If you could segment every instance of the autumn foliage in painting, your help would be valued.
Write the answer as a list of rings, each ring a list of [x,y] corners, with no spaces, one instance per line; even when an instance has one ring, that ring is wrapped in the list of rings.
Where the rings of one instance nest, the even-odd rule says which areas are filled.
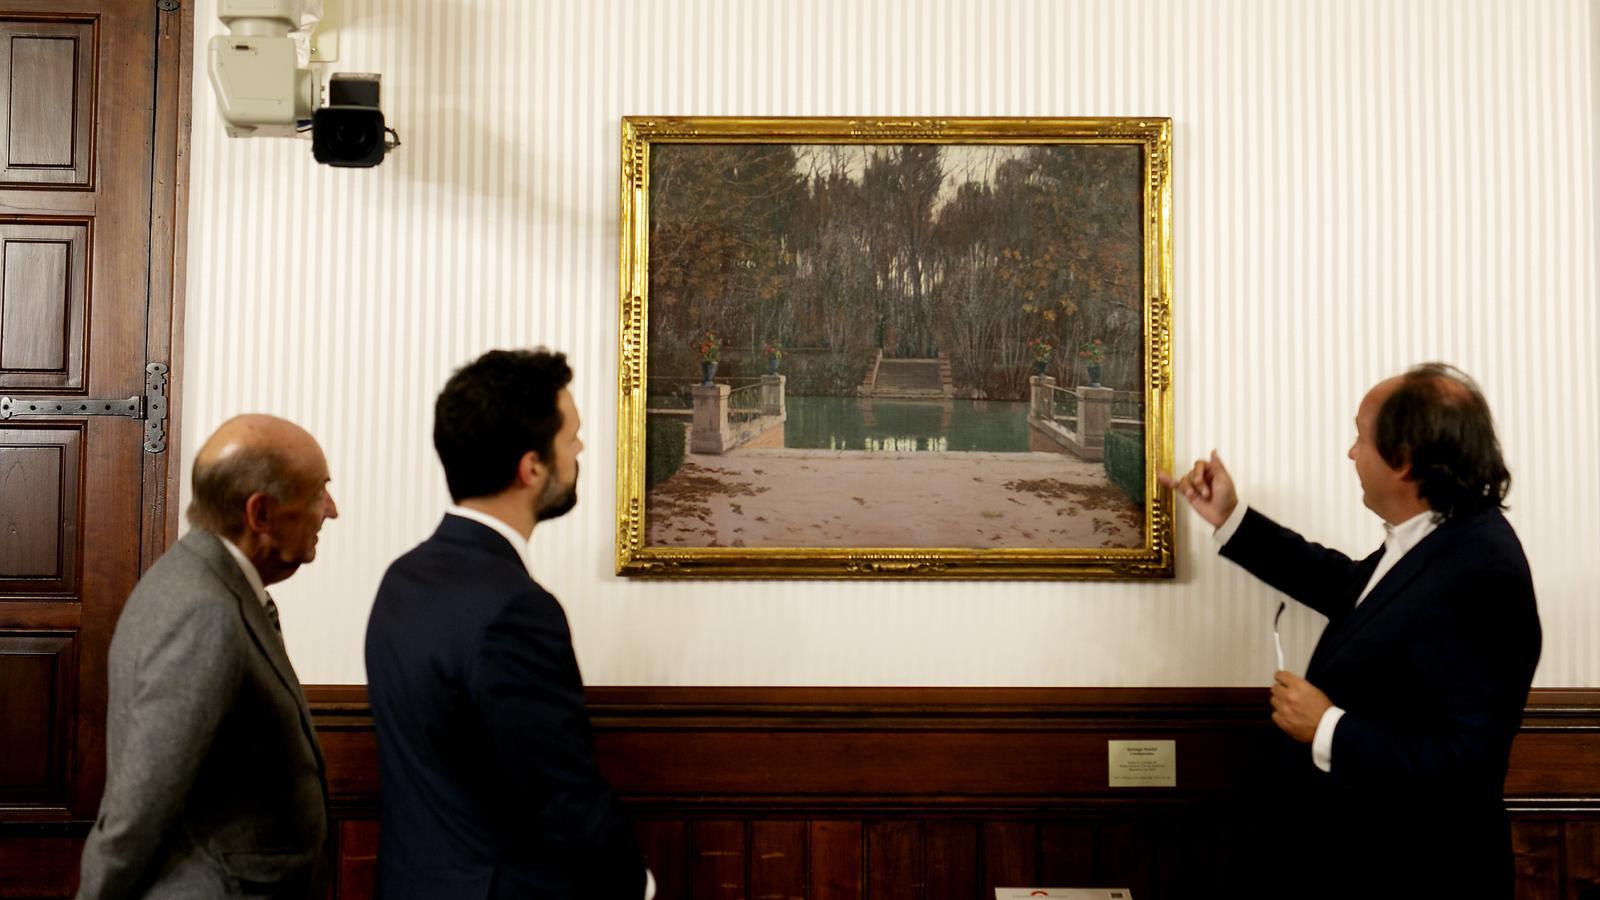
[[[743,358],[764,365],[769,342],[783,347],[791,393],[844,395],[854,391],[877,349],[889,357],[927,357],[946,352],[958,389],[994,399],[1023,398],[1034,353],[1029,346],[1076,347],[1093,338],[1103,340],[1107,383],[1128,391],[1142,388],[1142,167],[1139,147],[1083,144],[1025,146],[713,144],[658,144],[651,149],[649,284],[651,375],[690,375],[695,367],[694,339],[710,330],[721,338],[724,364]],[[1081,381],[1073,354],[1054,354],[1051,373],[1064,385]]]

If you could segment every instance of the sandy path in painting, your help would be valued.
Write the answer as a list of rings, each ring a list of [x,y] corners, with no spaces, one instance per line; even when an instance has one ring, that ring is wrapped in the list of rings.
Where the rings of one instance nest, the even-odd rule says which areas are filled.
[[[801,450],[741,450],[725,456],[689,454],[678,472],[647,494],[646,544],[673,547],[951,547],[972,548],[1057,547],[1136,547],[1142,544],[1143,511],[1106,480],[1102,464],[1049,453],[918,453],[894,454]]]

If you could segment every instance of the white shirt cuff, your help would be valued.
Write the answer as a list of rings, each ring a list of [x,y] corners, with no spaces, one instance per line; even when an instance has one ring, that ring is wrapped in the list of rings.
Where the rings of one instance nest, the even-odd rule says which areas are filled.
[[[1333,737],[1336,725],[1345,712],[1341,707],[1331,706],[1321,716],[1312,743],[1312,756],[1314,764],[1324,773],[1331,773]]]
[[[1213,536],[1214,544],[1219,550],[1230,541],[1239,528],[1248,509],[1245,503],[1239,501],[1226,521],[1214,531]]]
[[[646,872],[647,878],[644,895],[644,900],[654,900],[656,893],[656,883],[652,872],[647,867]]]

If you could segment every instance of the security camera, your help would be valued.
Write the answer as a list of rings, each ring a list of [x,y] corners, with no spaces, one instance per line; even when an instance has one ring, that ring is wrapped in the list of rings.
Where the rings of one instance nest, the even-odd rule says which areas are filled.
[[[321,14],[321,0],[218,0],[218,16],[230,33],[212,38],[208,46],[208,71],[226,133],[231,137],[299,137],[310,131],[316,161],[339,167],[369,167],[379,165],[388,151],[400,145],[397,134],[385,124],[379,104],[379,75],[339,73],[330,77],[328,105],[321,106],[321,83],[316,73],[300,64],[300,52],[292,34],[312,26]]]
[[[386,128],[379,102],[380,92],[380,76],[375,74],[338,73],[331,76],[328,88],[329,104],[315,111],[312,121],[313,154],[317,162],[339,167],[372,167],[380,164],[388,150],[398,145],[398,139],[391,144],[386,137],[394,132]]]
[[[231,33],[213,37],[208,44],[208,71],[226,132],[231,137],[266,136],[295,136],[302,120],[308,120],[319,98],[320,86],[314,72],[299,66],[295,41],[288,35],[300,29],[305,0],[219,0],[218,16]]]

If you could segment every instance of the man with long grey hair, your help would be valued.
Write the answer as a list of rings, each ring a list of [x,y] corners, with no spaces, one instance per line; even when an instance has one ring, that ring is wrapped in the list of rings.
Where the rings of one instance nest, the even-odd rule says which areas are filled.
[[[1329,617],[1303,676],[1278,670],[1271,689],[1272,721],[1282,733],[1272,802],[1292,816],[1292,828],[1279,822],[1261,856],[1273,873],[1266,893],[1275,897],[1512,897],[1514,869],[1503,791],[1509,756],[1541,650],[1541,631],[1531,575],[1520,541],[1501,512],[1510,482],[1487,403],[1474,381],[1451,366],[1430,362],[1379,383],[1365,395],[1355,417],[1356,438],[1349,450],[1366,506],[1384,521],[1384,544],[1362,560],[1310,542],[1240,501],[1231,476],[1215,452],[1179,478],[1160,475],[1215,531],[1220,553],[1279,591]]]

